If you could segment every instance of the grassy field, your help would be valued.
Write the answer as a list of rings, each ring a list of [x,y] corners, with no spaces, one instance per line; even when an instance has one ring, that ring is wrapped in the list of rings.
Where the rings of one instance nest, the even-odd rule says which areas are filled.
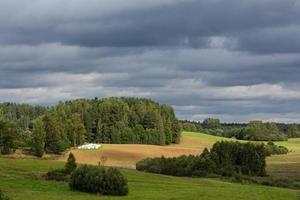
[[[35,200],[84,200],[88,199],[93,200],[111,200],[115,199],[124,200],[134,200],[138,199],[145,200],[179,200],[183,199],[190,200],[230,200],[234,199],[245,200],[299,200],[298,191],[289,189],[285,189],[255,185],[240,184],[224,182],[218,180],[199,178],[182,178],[158,175],[139,172],[134,170],[124,169],[122,171],[128,179],[129,183],[129,195],[125,197],[117,197],[99,196],[78,192],[71,191],[66,182],[44,181],[41,177],[47,170],[57,168],[63,167],[64,162],[60,161],[38,160],[14,159],[0,158],[0,187],[10,196],[15,200],[22,200],[26,199]]]
[[[298,180],[299,183],[300,181],[300,138],[296,138],[298,139],[290,139],[286,142],[276,142],[277,146],[278,145],[286,146],[291,152],[286,155],[280,155],[272,156],[267,159],[267,169],[269,174],[273,176],[283,177],[290,178]]]
[[[195,155],[201,153],[205,147],[211,147],[214,142],[221,140],[232,140],[225,138],[212,136],[200,133],[184,132],[182,136],[180,144],[176,144],[167,146],[147,145],[131,144],[105,144],[98,150],[81,150],[75,149],[71,151],[77,158],[78,162],[83,163],[96,164],[100,161],[101,157],[107,158],[106,162],[105,164],[109,166],[117,166],[129,168],[135,168],[135,163],[140,160],[147,157],[161,157],[159,156],[171,157],[183,155]],[[61,160],[66,160],[68,155],[67,153]]]
[[[40,177],[50,169],[63,167],[67,154],[56,161],[52,160],[41,160],[19,159],[0,158],[0,187],[8,194],[16,200],[22,199],[39,200],[54,200],[62,199],[66,200],[101,199],[122,199],[120,200],[141,199],[149,200],[156,199],[164,199],[175,200],[179,199],[196,200],[222,200],[241,199],[266,200],[270,199],[275,200],[289,200],[300,199],[299,191],[251,184],[228,183],[217,179],[193,178],[183,178],[166,176],[144,173],[129,169],[121,169],[129,181],[129,195],[125,197],[112,197],[91,195],[70,190],[67,183],[62,182],[46,181]],[[206,147],[211,147],[216,141],[225,140],[236,141],[233,139],[224,138],[198,133],[188,132],[184,132],[181,143],[179,144],[167,146],[143,145],[132,145],[126,144],[122,145],[110,144],[105,144],[100,150],[72,150],[79,162],[84,163],[96,164],[103,156],[107,158],[106,165],[120,166],[128,168],[134,168],[136,162],[141,159],[147,157],[155,157],[163,155],[168,157],[191,154],[199,154]],[[292,139],[285,142],[279,142],[276,144],[288,147],[291,151],[289,154],[269,157],[267,160],[267,171],[271,176],[280,177],[288,177],[300,181],[300,139]]]
[[[172,157],[181,155],[198,154],[206,147],[210,148],[216,141],[226,140],[229,141],[238,141],[233,139],[214,136],[200,133],[190,132],[184,132],[180,144],[178,144],[167,146],[143,145],[127,144],[104,144],[102,148],[98,150],[72,150],[79,162],[84,163],[96,164],[100,160],[102,156],[107,158],[105,164],[111,166],[119,166],[129,168],[135,168],[135,163],[140,160],[147,157],[158,157],[163,155],[167,157]],[[276,142],[276,144],[288,147],[291,152],[286,155],[282,155],[272,156],[267,159],[267,171],[271,176],[292,178],[300,181],[300,139],[291,139],[284,142]],[[67,154],[61,159],[64,160],[67,158]],[[245,142],[244,140],[239,142]]]

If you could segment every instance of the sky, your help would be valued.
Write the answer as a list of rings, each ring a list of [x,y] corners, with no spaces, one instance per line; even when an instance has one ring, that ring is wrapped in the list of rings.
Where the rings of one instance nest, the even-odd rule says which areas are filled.
[[[178,118],[200,121],[208,117],[215,117],[224,122],[247,122],[254,119],[269,121],[294,123],[300,121],[300,0],[294,0],[124,0],[87,0],[0,0],[0,102],[13,102],[46,105],[52,105],[61,100],[84,98],[119,96],[130,96],[151,98],[161,103],[171,104],[174,108]]]

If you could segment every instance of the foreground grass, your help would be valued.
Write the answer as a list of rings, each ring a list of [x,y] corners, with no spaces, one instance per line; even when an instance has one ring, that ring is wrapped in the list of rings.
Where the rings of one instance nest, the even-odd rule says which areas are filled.
[[[58,161],[34,160],[27,160],[0,158],[0,187],[10,196],[15,200],[27,199],[34,200],[68,200],[101,199],[105,200],[116,199],[133,200],[137,199],[148,200],[179,200],[183,199],[190,200],[232,200],[236,199],[243,200],[294,200],[298,199],[298,193],[294,190],[268,187],[255,185],[239,184],[224,182],[218,180],[197,178],[182,178],[158,175],[139,172],[132,170],[122,170],[128,179],[129,183],[129,195],[124,197],[119,197],[97,196],[79,192],[75,192],[70,190],[67,183],[51,181],[46,181],[40,178],[42,174],[51,169],[63,167],[64,162]]]

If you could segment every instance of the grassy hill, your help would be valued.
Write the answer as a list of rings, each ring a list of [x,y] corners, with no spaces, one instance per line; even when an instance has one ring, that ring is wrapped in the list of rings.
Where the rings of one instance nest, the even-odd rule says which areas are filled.
[[[151,200],[155,199],[160,200],[170,199],[177,200],[185,199],[190,200],[230,200],[234,199],[247,200],[295,200],[299,197],[298,191],[289,189],[284,189],[271,187],[223,182],[218,180],[199,178],[181,178],[144,173],[133,170],[125,169],[121,171],[128,177],[129,185],[129,195],[125,197],[119,197],[97,196],[79,192],[75,192],[70,190],[67,183],[51,181],[44,181],[41,177],[47,170],[62,167],[65,163],[60,161],[40,160],[12,159],[0,158],[0,187],[10,196],[15,200],[22,200],[26,199],[35,200],[76,200],[93,199],[114,200],[112,199],[127,200],[136,199]]]
[[[106,163],[104,164],[111,166],[119,166],[129,168],[135,168],[135,163],[140,160],[147,157],[159,157],[163,155],[167,157],[172,157],[181,155],[200,154],[205,147],[210,147],[217,141],[225,140],[230,141],[238,141],[238,140],[209,135],[201,133],[189,132],[183,132],[180,144],[176,144],[168,146],[147,145],[129,144],[104,144],[102,148],[98,150],[72,150],[79,162],[84,163],[96,164],[103,157],[107,158]],[[276,144],[288,147],[291,152],[286,155],[280,155],[272,156],[267,159],[267,170],[269,175],[280,177],[287,177],[299,180],[300,182],[300,138],[296,139],[290,139],[284,142],[276,142]],[[61,159],[64,160],[67,158],[67,154]],[[239,141],[243,143],[248,141]]]
[[[183,178],[144,173],[129,169],[123,169],[122,171],[128,178],[130,191],[129,196],[123,197],[112,197],[91,195],[70,190],[67,183],[61,182],[45,181],[40,177],[50,169],[61,168],[64,164],[64,156],[57,161],[51,160],[37,160],[0,158],[0,187],[16,200],[22,199],[39,200],[54,200],[62,199],[66,200],[101,199],[119,199],[123,200],[138,199],[164,199],[175,200],[179,199],[196,200],[224,200],[228,199],[266,200],[270,199],[275,200],[295,200],[300,198],[299,192],[295,190],[261,186],[252,184],[242,184],[225,182],[218,179],[196,178]],[[101,159],[101,155],[107,157],[106,165],[122,166],[128,168],[133,168],[138,160],[147,157],[155,157],[163,155],[170,157],[185,154],[198,154],[206,147],[212,146],[216,141],[225,140],[230,140],[235,141],[235,139],[224,138],[200,133],[188,132],[184,132],[180,144],[168,146],[143,145],[129,144],[105,144],[100,150],[73,150],[79,162],[95,164]],[[267,160],[267,171],[271,176],[278,177],[288,177],[300,181],[300,139],[290,139],[289,141],[276,143],[287,147],[292,151],[286,155],[271,156]]]
[[[83,150],[73,149],[72,152],[76,157],[78,161],[82,163],[97,164],[101,157],[107,158],[106,165],[113,166],[117,166],[129,168],[135,168],[135,163],[140,160],[147,157],[159,157],[163,155],[166,157],[171,157],[183,155],[193,155],[200,154],[205,147],[211,147],[216,141],[225,140],[231,140],[233,139],[224,138],[200,133],[188,132],[183,132],[180,144],[176,144],[165,146],[152,145],[130,144],[103,144],[101,149],[97,150]],[[67,159],[68,153],[62,159],[63,161]]]

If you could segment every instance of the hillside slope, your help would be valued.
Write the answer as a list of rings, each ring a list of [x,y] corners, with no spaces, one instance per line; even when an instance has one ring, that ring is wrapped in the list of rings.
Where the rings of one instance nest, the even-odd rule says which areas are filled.
[[[104,157],[106,160],[104,165],[113,166],[117,166],[129,168],[135,168],[135,163],[140,160],[147,157],[159,157],[163,155],[167,157],[171,157],[183,155],[193,155],[200,154],[205,147],[210,148],[215,142],[223,140],[232,141],[237,141],[239,140],[214,136],[201,133],[191,132],[183,132],[180,144],[175,144],[168,146],[147,145],[129,144],[104,144],[102,148],[98,150],[78,150],[76,149],[72,150],[79,162],[83,163],[96,164]],[[267,171],[269,175],[280,177],[286,177],[296,179],[300,181],[300,139],[289,139],[288,141],[282,142],[277,142],[276,144],[288,147],[291,152],[286,155],[280,155],[272,156],[267,158]],[[66,160],[68,153],[60,159]],[[243,143],[247,141],[239,141]]]
[[[5,192],[15,200],[22,200],[26,199],[35,200],[81,200],[88,199],[92,200],[96,199],[111,200],[115,199],[124,200],[131,200],[135,199],[148,200],[163,200],[167,199],[178,200],[184,199],[189,200],[230,200],[234,199],[245,200],[294,200],[298,199],[298,191],[287,189],[276,188],[253,185],[229,183],[216,180],[200,178],[181,178],[144,173],[133,170],[122,170],[128,179],[129,183],[129,195],[125,197],[97,196],[84,193],[71,191],[65,182],[46,181],[40,178],[42,174],[51,169],[62,167],[64,163],[59,161],[5,159],[0,157],[0,186]]]

